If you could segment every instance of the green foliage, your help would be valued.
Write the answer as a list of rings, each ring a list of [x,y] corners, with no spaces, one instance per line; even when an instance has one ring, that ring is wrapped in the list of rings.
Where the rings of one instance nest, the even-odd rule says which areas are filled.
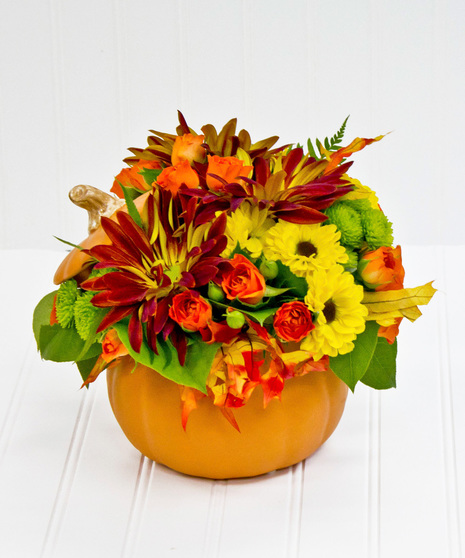
[[[43,359],[58,362],[77,362],[94,357],[102,352],[100,343],[95,343],[93,338],[86,343],[82,340],[74,327],[64,328],[58,324],[50,325],[50,318],[53,306],[53,301],[58,291],[55,291],[45,296],[39,303],[36,308],[33,315],[33,330],[37,345]]]
[[[176,349],[169,340],[165,341],[160,340],[157,344],[159,355],[155,354],[149,347],[145,339],[139,353],[135,352],[129,343],[128,326],[127,320],[113,325],[116,330],[121,341],[125,346],[132,358],[137,362],[155,370],[163,376],[179,384],[195,388],[206,394],[206,381],[209,374],[214,357],[222,343],[215,343],[209,344],[201,342],[193,342],[188,345],[184,367],[180,365]]]
[[[379,210],[370,208],[361,212],[361,221],[365,239],[371,251],[384,246],[391,246],[393,242],[393,236],[392,223],[390,223],[385,215]]]
[[[63,243],[77,249],[81,250],[84,249],[80,246],[70,242],[62,239],[56,236],[54,236],[54,238]]]
[[[56,290],[44,296],[37,305],[34,311],[33,316],[33,331],[34,335],[37,345],[39,351],[39,343],[40,331],[43,326],[50,326],[50,319],[53,306],[53,302],[56,295],[58,291]]]
[[[379,337],[377,343],[372,359],[367,369],[365,374],[361,379],[362,383],[368,386],[378,390],[396,387],[396,367],[397,345],[397,339],[393,344],[389,344],[385,338]]]
[[[349,116],[347,116],[340,128],[331,138],[326,137],[323,142],[323,143],[317,138],[315,142],[315,148],[313,145],[310,138],[307,141],[307,147],[309,153],[314,159],[319,160],[323,159],[323,155],[321,153],[321,146],[323,145],[326,150],[330,152],[335,152],[341,147],[341,143],[344,135],[346,126]]]
[[[119,183],[123,192],[128,212],[130,216],[139,227],[143,228],[142,220],[140,215],[134,203],[132,192],[134,191],[134,189],[128,188]]]
[[[274,282],[274,286],[277,288],[287,288],[288,292],[298,298],[304,298],[308,289],[307,282],[304,278],[296,276],[295,274],[291,272],[290,268],[278,260],[277,262],[278,268],[278,275]]]
[[[76,363],[82,378],[82,379],[84,383],[87,379],[95,364],[98,359],[99,355],[97,355],[87,359],[79,361]]]
[[[40,328],[40,332],[38,342],[39,350],[43,359],[58,362],[77,362],[81,360],[85,360],[101,353],[101,345],[98,343],[93,343],[86,352],[83,351],[85,344],[74,328],[63,328],[58,324],[51,326],[44,325]]]
[[[330,367],[337,376],[348,385],[349,388],[354,391],[356,383],[363,378],[368,370],[377,346],[378,334],[379,327],[375,322],[367,321],[365,331],[358,335],[354,343],[354,348],[352,352],[334,357],[330,357]]]
[[[265,320],[276,313],[279,307],[267,308],[263,306],[263,305],[255,310],[251,310],[252,306],[240,304],[236,299],[236,301],[232,301],[228,304],[224,304],[217,301],[211,299],[207,299],[212,305],[217,307],[222,308],[226,311],[227,309],[232,307],[238,310],[263,326]]]
[[[56,299],[56,313],[57,319],[61,326],[65,328],[71,327],[74,323],[74,305],[78,295],[77,283],[73,278],[60,284]]]
[[[162,171],[162,169],[156,169],[144,168],[138,173],[141,174],[148,186],[152,186],[153,182],[156,182],[158,178]]]
[[[364,235],[362,225],[362,220],[360,214],[353,208],[343,202],[335,203],[324,211],[328,218],[325,224],[334,224],[340,232],[341,236],[340,241],[342,245],[349,247],[353,249],[357,249],[361,247]]]
[[[92,305],[91,300],[95,294],[94,292],[88,291],[81,294],[77,299],[74,306],[74,310],[75,326],[78,333],[83,340],[87,340],[90,336],[92,332],[92,327],[96,316],[100,309]]]

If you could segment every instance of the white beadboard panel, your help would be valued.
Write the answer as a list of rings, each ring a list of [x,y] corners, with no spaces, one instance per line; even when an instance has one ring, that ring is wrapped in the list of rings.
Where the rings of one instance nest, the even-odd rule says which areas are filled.
[[[370,433],[369,429],[370,411],[368,389],[357,387],[357,396],[349,394],[345,411],[335,432],[327,442],[312,456],[305,462],[305,473],[303,485],[303,505],[300,532],[300,556],[337,557],[371,557],[367,550],[367,527],[370,522],[367,489],[372,475],[369,450]],[[329,529],[333,534],[328,537]]]
[[[2,8],[2,16],[0,20],[0,109],[0,135],[2,143],[0,167],[0,174],[2,237],[0,243],[1,247],[46,247],[46,207],[51,208],[52,219],[57,227],[59,223],[55,214],[59,197],[55,135],[52,35],[48,2],[42,2],[38,6],[27,0],[20,0]],[[33,238],[30,229],[35,231]],[[31,228],[26,230],[27,222]]]
[[[449,510],[448,529],[452,549],[458,557],[465,551],[465,479],[463,473],[465,469],[465,434],[464,421],[461,415],[465,390],[465,379],[463,357],[463,344],[464,328],[456,325],[461,323],[462,318],[465,307],[465,297],[462,278],[465,272],[465,264],[463,259],[457,257],[457,250],[447,246],[443,253],[438,255],[443,263],[444,299],[444,304],[439,316],[440,372],[443,377],[442,386],[444,437],[443,444],[445,456],[445,486]]]
[[[141,487],[140,504],[134,511],[132,519],[132,528],[124,556],[145,557],[155,553],[162,556],[217,556],[206,552],[211,544],[210,538],[216,537],[215,530],[217,523],[215,514],[221,513],[224,498],[222,484],[209,480],[190,477],[176,473],[163,466],[148,461],[145,486]]]
[[[2,251],[1,265],[2,275],[2,288],[0,292],[0,305],[4,319],[0,320],[0,348],[5,360],[12,368],[4,367],[1,372],[2,389],[0,391],[0,426],[7,417],[20,398],[20,393],[23,389],[32,368],[30,359],[26,365],[25,356],[30,352],[32,361],[40,360],[35,343],[32,338],[32,317],[34,308],[43,296],[54,289],[52,279],[54,271],[63,257],[59,253],[51,251],[36,252],[24,250],[19,253],[15,251]],[[42,271],[33,273],[38,268]],[[34,276],[32,280],[31,272]]]
[[[441,251],[427,247],[403,251],[404,266],[413,273],[406,276],[406,285],[418,285],[434,278],[438,291],[431,305],[423,310],[424,316],[413,325],[408,322],[401,324],[401,334],[399,338],[397,388],[382,394],[381,415],[380,472],[381,477],[379,510],[381,523],[380,538],[381,558],[400,555],[406,551],[430,558],[441,556],[460,557],[457,528],[459,518],[456,504],[457,492],[456,477],[449,477],[453,466],[450,456],[455,454],[455,440],[451,430],[449,393],[446,381],[449,372],[444,365],[448,362],[447,348],[441,346],[447,327],[441,317],[444,308],[446,287],[443,274],[438,272]]]
[[[8,408],[9,414],[2,427],[0,446],[0,486],[2,517],[0,524],[0,553],[5,556],[40,556],[55,502],[55,495],[59,489],[63,470],[68,464],[69,449],[73,439],[73,433],[82,398],[75,386],[73,370],[70,365],[63,365],[58,369],[50,363],[37,363],[37,356],[31,350],[24,360],[19,358],[8,362],[8,369],[16,378],[20,362],[29,369],[25,382],[20,376],[17,380],[23,382],[22,389],[15,392],[15,400]]]
[[[291,516],[297,520],[295,512],[295,501],[300,495],[300,486],[295,486],[293,482],[298,467],[292,467],[287,469],[251,479],[231,480],[227,482],[226,499],[222,515],[217,522],[216,545],[215,552],[211,552],[210,556],[219,556],[228,558],[239,555],[246,556],[268,556],[272,557],[291,556],[288,552],[292,539],[292,531],[288,521]],[[299,522],[295,521],[294,527],[299,530]]]
[[[92,386],[84,396],[93,399],[84,418],[80,434],[73,456],[74,461],[62,477],[63,486],[57,494],[54,512],[50,519],[50,524],[44,557],[53,556],[65,556],[74,557],[103,555],[119,556],[124,545],[136,489],[140,484],[140,453],[135,450],[123,435],[112,413],[107,396],[105,379],[103,376],[98,383]]]

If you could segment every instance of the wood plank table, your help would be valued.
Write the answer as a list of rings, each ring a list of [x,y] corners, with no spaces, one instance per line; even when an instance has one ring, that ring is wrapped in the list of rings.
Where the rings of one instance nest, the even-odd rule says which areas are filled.
[[[260,557],[375,558],[382,557],[461,558],[465,541],[465,370],[462,353],[465,348],[465,247],[404,247],[403,258],[406,271],[406,286],[417,286],[435,278],[439,291],[416,324],[402,323],[399,347],[397,389],[378,393],[357,385],[354,396],[350,394],[342,421],[333,436],[319,451],[301,464],[254,479],[222,481],[199,480],[178,474],[141,456],[128,442],[113,417],[102,377],[88,390],[80,390],[80,377],[75,366],[42,361],[37,353],[31,329],[32,310],[40,298],[52,289],[51,276],[64,254],[50,251],[1,251],[1,302],[0,343],[2,354],[0,406],[0,556],[5,558],[184,557]]]

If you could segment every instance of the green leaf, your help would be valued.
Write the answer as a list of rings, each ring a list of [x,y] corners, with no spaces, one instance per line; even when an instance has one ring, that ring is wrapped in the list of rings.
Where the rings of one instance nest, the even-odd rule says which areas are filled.
[[[123,192],[128,212],[130,216],[139,227],[143,229],[143,225],[141,217],[135,205],[130,191],[134,189],[126,187],[119,183]]]
[[[83,347],[81,352],[76,359],[76,361],[82,360],[87,354],[89,350],[96,340],[97,337],[96,332],[99,325],[109,310],[105,308],[98,308],[96,313],[91,327],[89,333],[89,335]]]
[[[321,156],[318,152],[318,155],[317,153],[310,139],[310,137],[307,141],[307,146],[310,156],[317,160],[321,160]]]
[[[81,376],[84,383],[87,379],[95,364],[98,359],[99,355],[96,355],[92,357],[85,360],[81,360],[77,362],[76,363],[77,366],[81,375]]]
[[[366,385],[375,389],[388,389],[396,387],[396,366],[397,344],[397,339],[391,346],[385,338],[379,337],[377,345],[373,357],[367,370],[361,381]]]
[[[37,348],[39,349],[39,345],[40,331],[42,326],[46,325],[50,326],[50,319],[53,306],[53,302],[56,295],[58,291],[56,290],[44,296],[37,305],[34,311],[33,316],[33,330],[35,339],[37,344]]]
[[[277,288],[267,285],[264,293],[264,297],[274,297],[284,293],[285,292],[291,289],[287,288]]]
[[[43,359],[58,362],[74,362],[78,360],[85,360],[101,353],[101,345],[95,342],[84,355],[82,359],[80,356],[85,343],[80,337],[74,328],[62,328],[58,323],[52,326],[43,324],[40,330],[38,347]]]
[[[208,344],[195,341],[188,345],[185,364],[181,366],[179,362],[177,352],[170,341],[157,340],[158,355],[151,350],[144,339],[140,352],[135,352],[129,343],[128,327],[127,322],[123,321],[113,325],[117,332],[120,339],[133,359],[137,362],[155,370],[163,376],[179,384],[195,388],[206,394],[206,383],[216,351],[221,347],[221,343]]]
[[[138,173],[141,174],[148,186],[152,186],[153,182],[156,182],[158,178],[162,171],[162,169],[156,169],[144,168]]]
[[[303,277],[299,277],[292,273],[289,267],[285,265],[279,260],[276,261],[278,268],[278,275],[274,282],[276,287],[278,288],[285,285],[287,289],[293,293],[296,297],[300,298],[304,298],[307,293],[308,287],[307,282]]]
[[[366,323],[366,328],[364,332],[358,335],[354,343],[354,349],[349,353],[330,358],[330,367],[337,376],[346,383],[353,392],[356,384],[365,374],[371,361],[377,345],[378,333],[379,326],[374,322],[370,321]]]
[[[54,238],[61,242],[74,248],[76,248],[80,250],[84,250],[83,249],[80,245],[77,245],[68,241],[62,239],[56,236],[54,236]]]

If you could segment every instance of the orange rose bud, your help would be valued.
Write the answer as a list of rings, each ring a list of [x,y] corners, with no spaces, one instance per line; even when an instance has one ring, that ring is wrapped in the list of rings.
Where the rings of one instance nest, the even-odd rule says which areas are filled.
[[[158,177],[157,183],[163,188],[171,191],[174,196],[180,188],[183,184],[189,188],[197,188],[199,185],[199,179],[197,174],[191,167],[187,160],[184,160],[174,166],[168,167],[163,170]]]
[[[231,262],[234,267],[231,271],[227,272],[223,275],[222,288],[225,293],[227,298],[231,300],[237,298],[240,302],[251,305],[256,305],[261,301],[264,295],[266,287],[265,280],[255,265],[250,262],[247,258],[240,254],[235,254]]]
[[[288,303],[284,303],[277,311],[274,318],[274,328],[279,338],[284,341],[289,341],[298,342],[308,335],[309,332],[315,328],[315,326],[312,321],[312,317],[311,313],[306,305],[299,301],[293,301]]]
[[[208,323],[212,318],[212,310],[209,303],[195,291],[187,290],[174,296],[172,301],[172,305],[169,310],[169,316],[184,329],[190,331],[196,331],[206,327]]]
[[[160,164],[156,161],[141,160],[131,167],[122,169],[122,171],[116,176],[112,187],[110,191],[114,193],[120,198],[124,198],[124,195],[120,185],[121,184],[126,187],[132,188],[144,192],[150,190],[151,186],[146,183],[142,175],[140,173],[143,168],[152,169],[161,169]]]
[[[358,272],[364,284],[369,288],[378,291],[402,289],[405,273],[402,265],[401,250],[401,246],[395,248],[385,247],[381,247],[374,251],[365,253],[358,263]]]
[[[119,338],[117,333],[115,329],[110,329],[106,335],[102,343],[102,357],[105,362],[109,363],[119,357],[127,355],[128,351]]]
[[[247,177],[254,168],[251,166],[244,166],[243,161],[235,157],[222,157],[216,155],[212,156],[208,156],[208,164],[206,180],[207,185],[211,190],[220,191],[223,187],[223,182],[210,175],[213,174],[223,178],[227,183],[236,182],[237,176],[243,176]]]
[[[396,338],[399,333],[399,326],[403,318],[399,317],[401,318],[396,318],[393,324],[389,326],[380,326],[378,333],[378,337],[382,337],[386,338],[386,339],[389,344],[393,344]]]
[[[177,137],[174,143],[171,158],[172,165],[176,165],[180,162],[186,160],[191,164],[195,161],[200,163],[205,160],[206,152],[205,148],[202,145],[205,139],[203,135],[196,135],[189,133]]]

